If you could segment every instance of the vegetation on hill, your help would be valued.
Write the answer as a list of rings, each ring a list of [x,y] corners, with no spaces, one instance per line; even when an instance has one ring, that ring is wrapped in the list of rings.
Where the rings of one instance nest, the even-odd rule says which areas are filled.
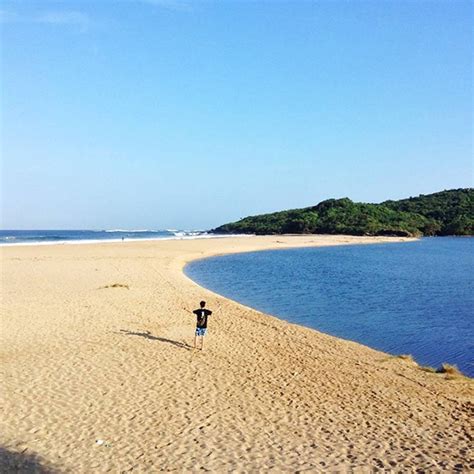
[[[212,230],[216,233],[274,234],[297,233],[367,235],[394,235],[401,236],[442,235],[474,235],[474,188],[452,190],[395,201],[386,201],[380,204],[356,203],[347,198],[326,200],[315,206],[247,217],[235,222],[223,225]]]

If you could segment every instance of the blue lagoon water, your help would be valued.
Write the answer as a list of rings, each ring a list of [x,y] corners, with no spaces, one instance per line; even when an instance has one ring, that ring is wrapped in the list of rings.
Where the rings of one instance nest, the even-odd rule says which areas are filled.
[[[270,313],[288,321],[306,326],[340,337],[356,341],[393,354],[412,354],[419,363],[438,367],[444,362],[455,364],[466,374],[474,377],[474,238],[424,238],[414,243],[361,245],[266,251],[215,257],[193,262],[186,267],[187,275],[200,284],[218,293],[264,312]]]

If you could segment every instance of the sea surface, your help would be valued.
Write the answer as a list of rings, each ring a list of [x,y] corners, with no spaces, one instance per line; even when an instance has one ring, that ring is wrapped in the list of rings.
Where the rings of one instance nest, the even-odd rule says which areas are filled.
[[[355,341],[392,354],[410,354],[421,364],[438,368],[443,363],[455,364],[466,374],[474,377],[474,238],[424,238],[413,243],[359,245],[264,251],[208,258],[190,263],[185,270],[186,274],[201,285],[238,302],[289,321],[343,338]]]
[[[109,230],[0,230],[0,245],[52,244],[65,243],[86,243],[108,241],[137,240],[174,239],[186,239],[211,237],[211,235],[204,231],[179,230],[175,229],[159,230],[135,229],[130,230],[124,229],[111,229]]]

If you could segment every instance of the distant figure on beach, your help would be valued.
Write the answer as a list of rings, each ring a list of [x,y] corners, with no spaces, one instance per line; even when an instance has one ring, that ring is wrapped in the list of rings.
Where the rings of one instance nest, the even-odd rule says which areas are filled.
[[[193,312],[197,317],[196,328],[194,342],[194,348],[197,348],[197,338],[200,337],[201,345],[200,349],[203,350],[203,343],[204,337],[206,333],[208,316],[210,316],[213,312],[205,308],[206,302],[201,300],[200,304],[200,308],[193,311]]]

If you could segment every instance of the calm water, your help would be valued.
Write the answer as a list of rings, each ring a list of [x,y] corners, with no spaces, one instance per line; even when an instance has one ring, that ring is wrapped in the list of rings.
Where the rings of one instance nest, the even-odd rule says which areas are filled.
[[[211,258],[194,262],[186,267],[187,275],[205,287],[256,309],[273,314],[291,322],[311,327],[330,334],[356,341],[393,354],[412,354],[419,363],[438,367],[444,362],[455,364],[465,373],[474,377],[474,238],[430,238],[411,243],[282,250],[258,252]]]

